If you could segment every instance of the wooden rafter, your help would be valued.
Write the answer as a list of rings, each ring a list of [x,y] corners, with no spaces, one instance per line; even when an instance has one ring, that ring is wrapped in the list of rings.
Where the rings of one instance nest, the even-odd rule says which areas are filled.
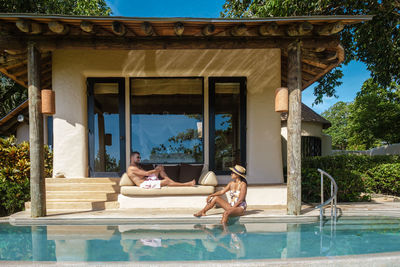
[[[0,26],[3,34],[0,38],[0,67],[0,71],[23,86],[27,87],[26,56],[26,49],[28,41],[34,41],[42,53],[58,49],[199,49],[249,49],[282,48],[282,84],[286,83],[287,58],[286,49],[287,45],[297,38],[301,38],[302,44],[302,66],[303,88],[316,80],[344,60],[343,49],[338,48],[339,42],[337,34],[345,25],[371,19],[366,17],[319,17],[251,19],[236,20],[212,19],[147,19],[91,17],[33,16],[0,16]],[[46,77],[51,73],[51,57],[41,58],[41,68]],[[42,83],[51,86],[51,79],[42,78]]]

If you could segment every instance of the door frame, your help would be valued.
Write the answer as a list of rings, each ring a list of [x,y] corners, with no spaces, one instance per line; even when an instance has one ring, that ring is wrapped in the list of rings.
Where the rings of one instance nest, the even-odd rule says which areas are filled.
[[[247,98],[246,94],[247,90],[247,77],[241,77],[234,76],[230,77],[208,77],[209,87],[209,164],[210,170],[214,171],[218,175],[226,175],[230,173],[230,171],[216,171],[215,160],[215,83],[240,83],[240,126],[239,124],[240,130],[240,158],[242,166],[247,167],[246,154],[247,147],[246,140],[247,124],[246,120],[247,116],[246,114],[247,106]]]
[[[108,77],[106,78],[87,78],[87,100],[88,122],[88,146],[89,168],[89,177],[120,177],[126,170],[126,134],[125,130],[126,126],[125,115],[125,78],[121,77]],[[97,83],[118,83],[118,105],[119,119],[120,161],[120,172],[95,172],[94,169],[95,157],[94,153],[95,148],[94,125],[94,85]]]

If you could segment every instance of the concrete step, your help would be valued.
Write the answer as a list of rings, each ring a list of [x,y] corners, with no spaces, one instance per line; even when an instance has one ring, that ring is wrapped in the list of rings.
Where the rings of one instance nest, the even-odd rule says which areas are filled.
[[[120,180],[120,178],[46,178],[46,184],[63,183],[86,183],[107,184],[118,185]]]
[[[93,201],[65,202],[66,201],[59,202],[47,201],[46,204],[46,209],[49,210],[72,210],[76,211],[99,210],[109,210],[118,209],[120,204],[116,201],[101,201],[91,202]],[[29,211],[31,203],[26,201],[25,205],[25,209]]]
[[[49,201],[84,201],[90,199],[90,201],[116,201],[118,198],[118,193],[93,192],[91,191],[50,191],[46,192],[46,200]]]
[[[94,192],[115,193],[119,193],[120,189],[120,185],[115,185],[103,183],[46,183],[46,190],[47,192],[54,191],[62,191],[66,192],[75,191],[89,191]]]

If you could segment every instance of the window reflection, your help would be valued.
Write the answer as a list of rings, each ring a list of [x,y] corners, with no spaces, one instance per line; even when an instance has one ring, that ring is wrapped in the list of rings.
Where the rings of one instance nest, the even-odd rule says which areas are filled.
[[[202,138],[203,116],[203,78],[131,78],[131,147],[132,151],[138,151],[141,153],[143,162],[159,163],[176,163],[180,162],[197,163],[203,163],[203,142]]]
[[[215,168],[219,171],[228,171],[230,167],[241,163],[240,156],[240,83],[215,83]]]
[[[95,148],[95,157],[94,172],[120,172],[120,142],[119,138],[120,134],[119,132],[118,87],[118,83],[96,83],[94,86],[94,126]]]

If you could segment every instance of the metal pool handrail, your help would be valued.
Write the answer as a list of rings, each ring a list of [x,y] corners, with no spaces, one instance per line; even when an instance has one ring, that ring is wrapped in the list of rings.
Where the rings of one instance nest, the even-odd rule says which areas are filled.
[[[334,179],[331,175],[324,171],[320,169],[317,170],[321,173],[321,204],[316,207],[316,209],[320,209],[320,222],[322,222],[323,218],[323,208],[329,203],[331,203],[331,220],[333,216],[333,221],[336,222],[337,218],[337,194],[338,188],[336,183]],[[331,197],[327,200],[324,203],[323,183],[324,179],[324,175],[326,175],[331,181]]]

